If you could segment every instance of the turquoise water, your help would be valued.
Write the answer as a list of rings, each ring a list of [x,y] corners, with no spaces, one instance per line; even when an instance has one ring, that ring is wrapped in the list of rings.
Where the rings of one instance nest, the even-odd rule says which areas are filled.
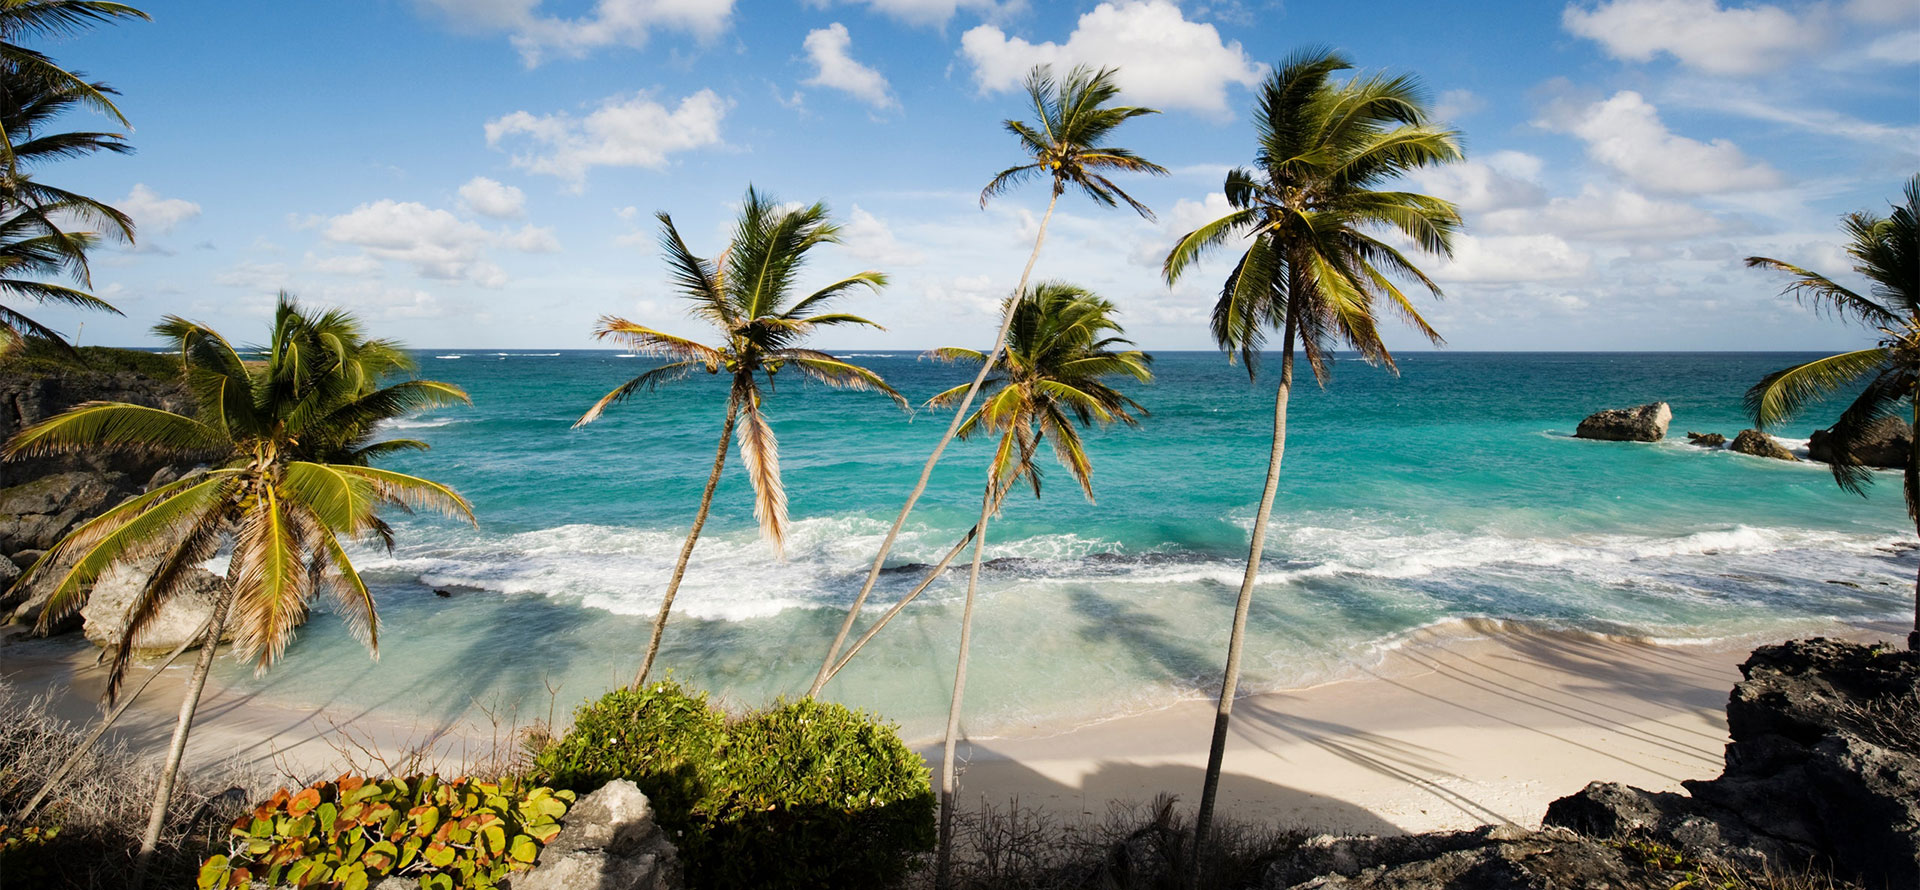
[[[1752,381],[1801,357],[1781,354],[1436,354],[1404,356],[1401,376],[1342,361],[1329,388],[1296,391],[1283,476],[1252,619],[1244,688],[1253,691],[1317,683],[1368,661],[1416,629],[1487,617],[1557,628],[1686,640],[1786,633],[1910,616],[1913,562],[1897,479],[1884,479],[1867,500],[1838,491],[1825,470],[1685,446],[1683,431],[1738,432],[1741,394]],[[376,663],[326,614],[306,626],[281,665],[262,677],[225,664],[226,680],[277,701],[448,719],[476,703],[530,717],[568,708],[630,678],[711,461],[726,392],[704,374],[616,408],[585,430],[568,426],[595,399],[654,360],[584,351],[555,353],[422,352],[423,374],[467,387],[475,405],[399,422],[391,432],[433,444],[390,465],[453,484],[476,504],[478,529],[426,517],[399,517],[397,550],[360,549],[358,560],[381,605],[381,654]],[[1154,707],[1214,689],[1268,449],[1272,379],[1253,384],[1215,352],[1157,355],[1157,381],[1132,392],[1152,413],[1141,427],[1092,434],[1097,504],[1089,504],[1061,470],[1048,473],[1045,499],[1017,498],[992,528],[970,680],[968,728],[976,734],[1025,731]],[[740,705],[804,691],[886,528],[948,417],[924,412],[910,418],[881,398],[784,380],[770,403],[794,522],[784,562],[757,538],[745,476],[731,465],[678,599],[659,664]],[[953,572],[906,612],[828,690],[833,697],[899,719],[911,737],[936,732],[945,707],[965,573]],[[953,446],[895,551],[892,564],[932,563],[973,521],[988,443]],[[1657,400],[1673,403],[1673,437],[1661,444],[1590,443],[1568,437],[1587,412]],[[852,353],[916,399],[963,381],[965,371],[895,353]],[[876,613],[917,580],[908,570],[886,576],[874,597]],[[1804,438],[1812,419],[1782,433]]]

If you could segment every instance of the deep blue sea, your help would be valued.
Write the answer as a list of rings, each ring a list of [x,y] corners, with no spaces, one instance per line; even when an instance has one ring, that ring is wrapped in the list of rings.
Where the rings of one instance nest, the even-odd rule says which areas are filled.
[[[1476,617],[1677,641],[1777,635],[1910,617],[1914,560],[1897,478],[1883,478],[1866,500],[1840,491],[1822,465],[1782,463],[1685,445],[1685,430],[1734,434],[1744,427],[1740,394],[1763,374],[1807,357],[1787,354],[1417,354],[1401,357],[1401,375],[1342,360],[1325,390],[1303,382],[1293,398],[1289,444],[1247,646],[1246,691],[1312,685],[1368,663],[1421,628],[1468,633]],[[382,615],[378,662],[329,615],[317,615],[270,673],[223,663],[224,681],[286,703],[448,719],[475,703],[525,719],[567,709],[632,677],[676,549],[695,511],[724,413],[724,382],[704,375],[634,398],[583,430],[568,427],[597,397],[655,362],[610,351],[514,352],[420,352],[421,375],[465,386],[475,405],[395,422],[389,432],[433,445],[388,465],[452,484],[476,505],[478,529],[427,516],[397,518],[398,548],[356,550]],[[1254,383],[1216,352],[1158,353],[1155,382],[1129,390],[1151,413],[1141,426],[1091,434],[1096,504],[1049,462],[1044,499],[1018,496],[992,527],[968,700],[968,727],[976,736],[1073,723],[1207,695],[1214,690],[1269,445],[1273,365]],[[933,411],[909,416],[874,394],[830,390],[784,377],[769,402],[794,522],[784,561],[758,538],[736,451],[675,607],[659,666],[738,705],[804,691],[881,538],[948,417]],[[828,688],[832,697],[900,720],[910,737],[937,732],[949,689],[964,571],[937,584]],[[973,521],[989,443],[952,446],[890,561],[932,563]],[[1666,443],[1598,443],[1569,438],[1588,412],[1665,399],[1676,415]],[[849,353],[917,400],[964,380],[968,370],[919,360],[913,353]],[[913,583],[906,573],[888,575],[874,596],[873,616]],[[1793,446],[1832,417],[1817,412],[1778,433]]]

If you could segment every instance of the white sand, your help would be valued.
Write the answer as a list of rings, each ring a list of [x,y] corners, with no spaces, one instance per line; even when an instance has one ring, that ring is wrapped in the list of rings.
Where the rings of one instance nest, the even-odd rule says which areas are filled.
[[[1605,638],[1489,627],[1482,638],[1433,633],[1416,637],[1352,679],[1301,690],[1245,697],[1236,704],[1222,783],[1221,811],[1226,817],[1337,831],[1395,834],[1502,822],[1536,826],[1548,803],[1595,780],[1624,782],[1653,790],[1679,790],[1681,781],[1718,776],[1725,739],[1724,704],[1752,641],[1720,645],[1659,645]],[[1198,796],[1213,720],[1212,703],[1197,701],[1061,732],[962,743],[962,801],[1019,802],[1068,816],[1105,814],[1110,801],[1144,802],[1165,791],[1191,804]],[[191,736],[189,764],[232,762],[299,780],[353,769],[391,771],[406,750],[428,746],[426,768],[448,768],[506,750],[511,733],[480,712],[450,725],[399,725],[350,711],[295,711],[210,687]],[[84,643],[0,640],[0,677],[23,693],[50,695],[61,715],[77,722],[93,719],[103,672]],[[164,752],[193,652],[157,681],[123,719],[116,736],[137,752]],[[1896,639],[1901,627],[1831,628],[1827,634],[1858,639]],[[921,749],[937,768],[938,742]]]

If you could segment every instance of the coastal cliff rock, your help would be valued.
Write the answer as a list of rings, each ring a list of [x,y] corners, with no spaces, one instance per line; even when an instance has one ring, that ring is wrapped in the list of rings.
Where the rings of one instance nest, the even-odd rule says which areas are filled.
[[[1861,465],[1878,468],[1899,468],[1904,466],[1912,445],[1912,430],[1906,422],[1897,417],[1888,416],[1876,421],[1854,451],[1854,457]],[[1831,429],[1816,430],[1810,436],[1808,449],[1809,459],[1822,462],[1832,462],[1830,443]]]
[[[1576,429],[1575,437],[1595,440],[1655,442],[1665,438],[1672,415],[1669,403],[1658,402],[1627,409],[1608,409],[1600,411],[1582,420]]]
[[[1717,433],[1708,433],[1704,434],[1689,431],[1685,434],[1688,440],[1688,444],[1702,447],[1715,448],[1725,445],[1728,441],[1725,436]]]
[[[224,578],[197,567],[189,570],[188,587],[163,604],[135,641],[135,650],[141,652],[167,652],[194,637],[212,616],[217,604],[229,588]],[[116,648],[126,631],[128,611],[159,564],[158,558],[114,566],[96,582],[81,613],[86,638],[104,648]]]
[[[1771,436],[1757,429],[1745,429],[1740,432],[1726,448],[1730,451],[1760,457],[1789,461],[1798,461],[1797,457]]]
[[[1628,861],[1619,849],[1558,828],[1534,833],[1512,828],[1488,826],[1473,832],[1454,832],[1395,838],[1342,839],[1324,843],[1317,837],[1291,859],[1270,868],[1264,886],[1276,890],[1326,890],[1564,890],[1572,888],[1612,888],[1616,890],[1666,890],[1674,885],[1673,877]],[[1298,883],[1283,883],[1297,874],[1303,856],[1314,860],[1317,846],[1333,858],[1321,861],[1328,871]]]
[[[1728,707],[1729,743],[1723,773],[1717,780],[1683,782],[1690,795],[1655,793],[1599,782],[1550,806],[1544,822],[1600,838],[1650,840],[1685,850],[1689,855],[1718,857],[1754,868],[1790,868],[1809,862],[1830,864],[1836,872],[1873,890],[1920,887],[1920,654],[1815,638],[1758,648],[1741,668],[1745,679],[1734,688]]]
[[[535,868],[510,879],[511,890],[679,890],[684,886],[677,850],[655,823],[650,802],[635,784],[625,779],[612,781],[581,799],[565,816],[561,832],[542,849]]]

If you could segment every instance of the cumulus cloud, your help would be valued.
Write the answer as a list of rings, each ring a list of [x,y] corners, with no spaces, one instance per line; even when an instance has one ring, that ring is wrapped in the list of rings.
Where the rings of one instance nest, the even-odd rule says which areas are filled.
[[[361,247],[366,255],[377,259],[407,263],[422,277],[449,280],[466,280],[489,288],[505,285],[506,273],[486,256],[490,248],[501,247],[528,253],[556,251],[560,248],[550,229],[527,226],[512,232],[491,230],[441,209],[430,208],[418,203],[382,199],[325,220],[320,233],[327,241]]]
[[[575,58],[609,46],[643,47],[655,30],[681,31],[702,39],[711,39],[723,32],[729,23],[733,0],[597,0],[589,13],[574,18],[542,14],[542,0],[418,0],[428,7],[439,11],[459,25],[470,28],[506,30],[528,66],[536,65],[551,53]]]
[[[1518,151],[1504,150],[1493,153],[1486,159],[1416,169],[1407,176],[1420,191],[1454,202],[1463,212],[1479,212],[1538,205],[1546,200],[1546,192],[1538,183],[1543,164],[1540,158]]]
[[[917,250],[900,244],[888,224],[854,204],[845,223],[840,226],[843,247],[854,256],[873,263],[890,266],[918,265],[925,260],[924,254]]]
[[[988,16],[998,15],[1008,5],[991,0],[844,0],[844,2],[866,6],[872,11],[913,26],[944,26],[959,10],[964,9]]]
[[[1519,234],[1549,232],[1559,236],[1601,241],[1629,241],[1647,239],[1681,239],[1715,232],[1721,225],[1713,215],[1690,204],[1651,198],[1627,189],[1603,189],[1589,184],[1576,196],[1554,198],[1542,207],[1498,210],[1479,216],[1476,227],[1490,232]]]
[[[809,31],[803,44],[816,71],[815,76],[805,81],[806,85],[832,88],[846,92],[877,108],[885,109],[897,105],[889,90],[887,79],[874,69],[859,62],[850,56],[851,38],[846,26],[836,22],[826,28]]]
[[[496,218],[517,218],[523,216],[525,195],[519,188],[506,185],[487,177],[477,176],[460,187],[458,194],[464,206],[476,214]]]
[[[1774,70],[1802,52],[1817,46],[1826,38],[1822,26],[1810,17],[1798,17],[1777,5],[1725,8],[1716,0],[1610,0],[1592,8],[1576,3],[1565,7],[1562,20],[1568,32],[1597,41],[1611,57],[1645,63],[1660,54],[1669,55],[1684,65],[1714,74],[1742,75]]]
[[[1702,142],[1670,132],[1659,116],[1657,109],[1635,91],[1621,91],[1608,99],[1583,106],[1561,102],[1549,107],[1538,124],[1548,129],[1572,134],[1586,143],[1589,157],[1619,172],[1634,184],[1651,191],[1674,193],[1712,193],[1775,187],[1783,181],[1779,171],[1763,162],[1749,159],[1736,145],[1725,139]]]
[[[128,196],[112,204],[134,219],[137,234],[167,234],[181,223],[198,217],[203,210],[197,203],[177,198],[164,198],[145,184],[134,184]]]
[[[1454,256],[1449,260],[1432,261],[1425,267],[1433,278],[1443,281],[1482,283],[1556,280],[1584,275],[1591,266],[1591,255],[1575,248],[1564,239],[1551,234],[1485,236],[1457,235],[1454,241]]]
[[[575,118],[563,112],[543,116],[520,110],[485,123],[488,144],[497,147],[509,137],[523,137],[537,148],[513,155],[514,166],[564,179],[576,193],[583,190],[587,172],[594,166],[621,166],[659,169],[667,165],[670,154],[721,143],[720,126],[730,104],[707,88],[686,97],[672,110],[641,93],[627,98],[611,97],[585,118]]]
[[[1252,88],[1264,75],[1265,67],[1252,61],[1239,42],[1226,43],[1212,24],[1188,21],[1178,6],[1168,0],[1118,0],[1104,2],[1082,16],[1065,43],[1036,43],[1010,36],[993,24],[980,25],[962,35],[962,53],[973,65],[974,77],[982,93],[1017,89],[1032,66],[1050,63],[1060,75],[1075,65],[1120,66],[1116,78],[1128,101],[1161,108],[1183,108],[1221,117],[1230,117],[1226,88],[1232,84]]]

